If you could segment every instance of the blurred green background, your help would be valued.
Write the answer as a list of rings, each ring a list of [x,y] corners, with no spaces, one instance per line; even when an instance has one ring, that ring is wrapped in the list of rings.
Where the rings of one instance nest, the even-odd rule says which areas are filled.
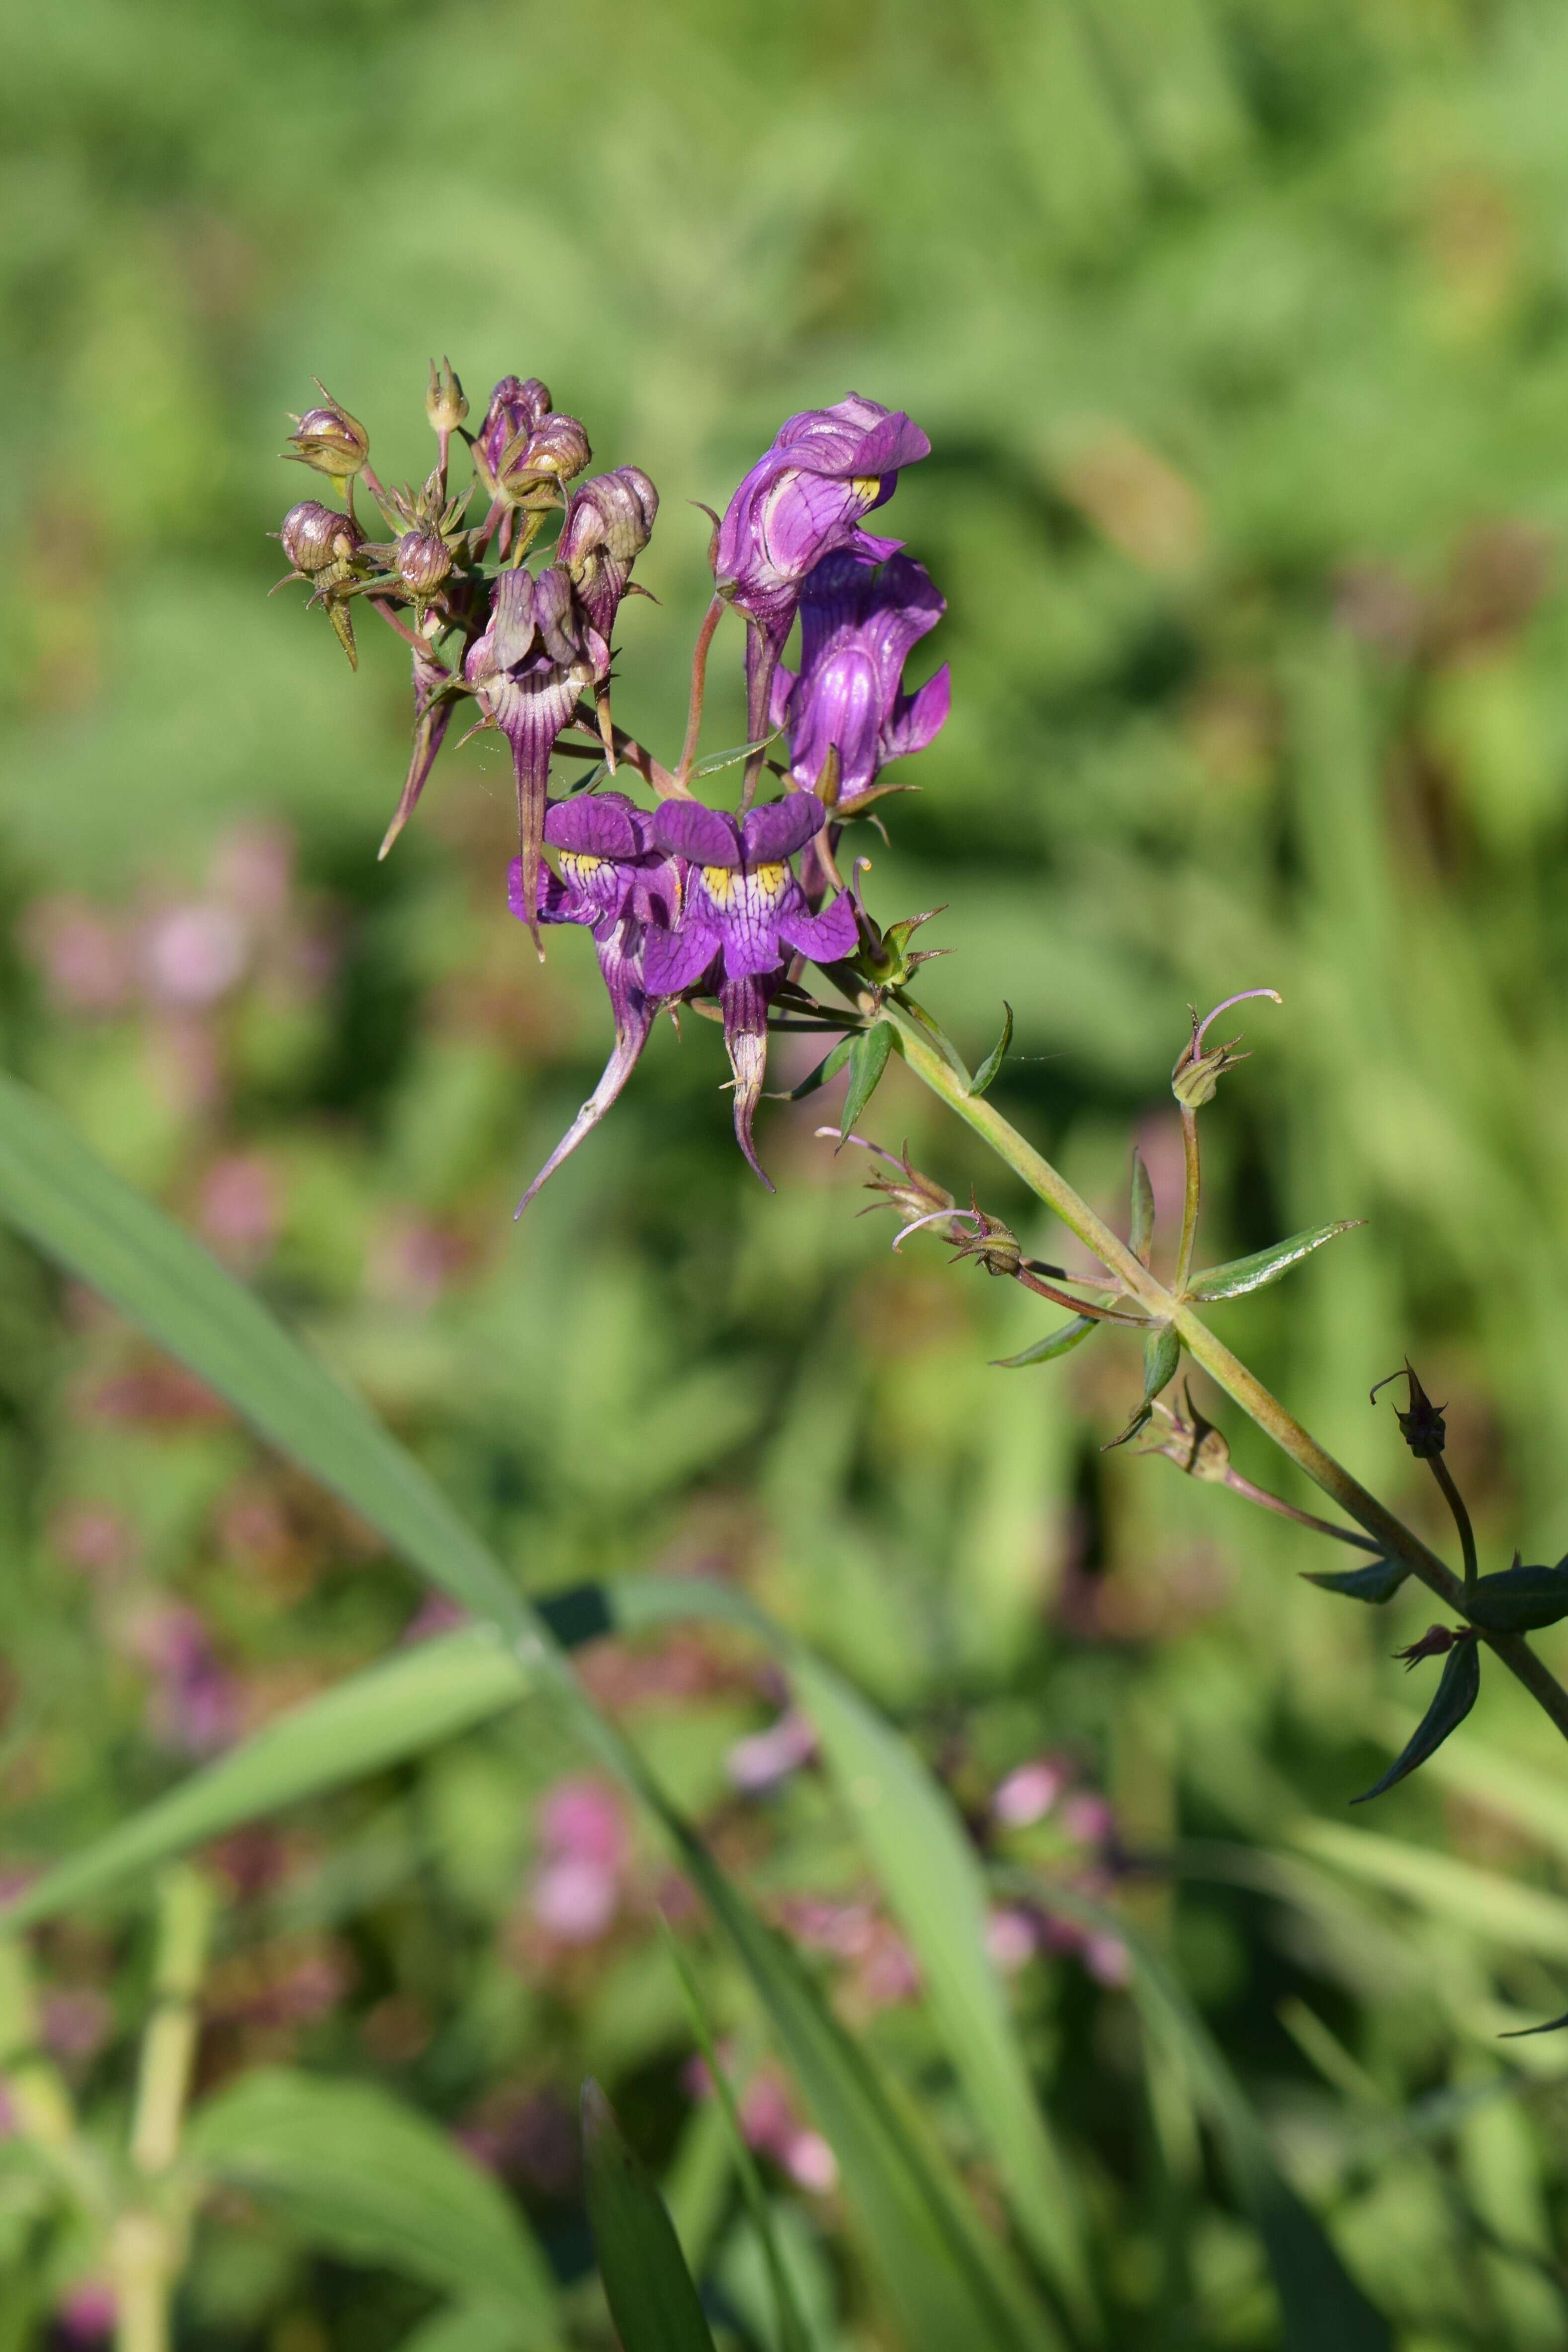
[[[1406,2352],[1566,2343],[1562,2045],[1498,2031],[1557,2012],[1568,1980],[1568,1780],[1554,1738],[1498,1674],[1470,1727],[1370,1820],[1344,1811],[1381,1771],[1422,1693],[1388,1655],[1430,1603],[1366,1612],[1301,1585],[1313,1542],[1159,1464],[1100,1454],[1137,1392],[1134,1351],[1106,1339],[1063,1366],[999,1373],[1051,1316],[859,1221],[862,1171],[812,1139],[819,1104],[763,1111],[766,1199],[737,1160],[717,1037],[694,1022],[653,1047],[608,1124],[517,1227],[509,1211],[607,1050],[588,942],[558,937],[542,971],[502,898],[510,781],[485,742],[446,759],[384,866],[374,854],[404,772],[406,675],[364,621],[353,676],[266,534],[306,492],[276,461],[319,374],[370,430],[386,479],[429,463],[424,373],[448,352],[478,408],[491,381],[536,373],[588,425],[598,465],[642,465],[665,504],[623,618],[616,716],[668,756],[705,589],[706,520],[788,412],[851,388],[908,409],[934,454],[905,475],[895,527],[948,595],[954,715],[889,804],[871,905],[886,919],[945,902],[924,993],[973,1061],[1018,1016],[998,1097],[1108,1214],[1122,1215],[1130,1135],[1146,1152],[1168,1232],[1181,1185],[1167,1072],[1195,1003],[1268,982],[1286,1003],[1247,1009],[1251,1059],[1208,1116],[1210,1258],[1348,1214],[1371,1221],[1266,1297],[1222,1310],[1231,1340],[1331,1448],[1443,1541],[1435,1496],[1365,1397],[1408,1349],[1449,1412],[1451,1459],[1481,1531],[1484,1566],[1568,1550],[1568,15],[1545,0],[334,1],[8,9],[0,26],[4,1057],[309,1332],[419,1450],[531,1590],[653,1564],[743,1580],[908,1727],[979,1822],[1131,1915],[1162,1943]],[[376,2075],[458,2131],[524,2200],[565,2275],[585,2264],[570,2117],[589,2068],[609,2086],[721,2284],[734,2344],[763,2345],[754,2242],[699,2178],[690,2044],[653,1938],[658,1868],[579,1764],[514,1723],[236,1843],[214,1860],[231,1901],[210,1996],[205,2075],[267,2059]],[[280,1706],[382,1653],[420,1605],[410,1579],[102,1311],[8,1242],[0,1253],[1,1866],[21,1874],[103,1826]],[[1275,2321],[1254,2243],[1199,2138],[1147,2076],[1112,1948],[996,1931],[1047,2095],[1089,2183],[1098,2268],[1122,2346],[1267,2346]],[[825,1955],[847,2009],[963,2146],[910,1972],[811,1768],[749,1793],[737,1748],[788,1696],[743,1649],[695,1634],[605,1652],[589,1668],[728,1862]],[[393,2342],[430,2300],[390,2266],[351,2268],[237,2210],[205,2230],[182,2308],[182,2343],[331,2352]],[[51,2048],[110,2113],[124,2098],[146,1956],[132,1910],[40,1938]],[[864,2275],[780,2078],[755,2132],[829,2335],[887,2346]],[[1,2341],[93,2340],[79,2252],[0,2200]],[[1055,1254],[1058,1235],[894,1071],[868,1123]],[[1049,1804],[1020,1827],[994,1791],[1039,1760]],[[742,733],[731,633],[710,742]],[[1206,1401],[1247,1470],[1284,1482],[1260,1442]]]

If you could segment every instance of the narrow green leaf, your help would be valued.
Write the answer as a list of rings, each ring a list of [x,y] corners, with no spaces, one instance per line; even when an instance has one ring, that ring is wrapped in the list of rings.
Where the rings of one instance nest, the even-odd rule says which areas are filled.
[[[708,2023],[698,1985],[685,1953],[660,1912],[659,1922],[666,1948],[678,1976],[696,2042],[703,2059],[730,2138],[731,2157],[760,2245],[770,2284],[781,2352],[812,2352],[811,2338],[780,2250],[772,2213],[751,2149],[742,2128],[734,2097]]]
[[[623,2135],[610,2105],[595,2082],[584,2084],[582,2105],[586,2200],[606,2300],[625,2352],[714,2352],[713,2340],[668,2215],[653,2181]]]
[[[841,1111],[840,1132],[847,1139],[870,1100],[885,1071],[895,1036],[891,1024],[880,1021],[868,1030],[858,1033],[851,1041],[848,1057],[849,1079]]]
[[[1505,2030],[1499,2037],[1507,2039],[1519,2038],[1528,2038],[1534,2035],[1561,2031],[1568,2027],[1568,2011],[1553,2019],[1529,2028]]]
[[[1365,1224],[1364,1219],[1337,1221],[1297,1234],[1252,1255],[1215,1267],[1194,1278],[1189,1286],[1188,1297],[1199,1301],[1215,1301],[1234,1298],[1271,1284],[1323,1244],[1342,1234]]]
[[[1304,1572],[1304,1580],[1324,1590],[1352,1597],[1368,1603],[1384,1603],[1400,1589],[1411,1571],[1406,1564],[1394,1559],[1384,1558],[1370,1560],[1365,1566],[1352,1570],[1327,1572]]]
[[[1479,1643],[1472,1639],[1460,1641],[1448,1653],[1433,1702],[1405,1748],[1373,1787],[1351,1801],[1362,1803],[1382,1794],[1423,1764],[1459,1724],[1474,1706],[1479,1688]]]
[[[1142,1398],[1124,1428],[1100,1449],[1107,1452],[1126,1444],[1144,1427],[1152,1416],[1153,1402],[1173,1377],[1180,1362],[1181,1341],[1173,1326],[1161,1325],[1151,1328],[1145,1335],[1143,1359],[1144,1385]]]
[[[1393,2337],[1387,2322],[1349,2274],[1319,2221],[1280,2174],[1262,2127],[1216,2043],[1180,1983],[1160,1957],[1116,1911],[1072,1889],[1022,1873],[1005,1875],[1048,1907],[1124,1943],[1134,1966],[1131,1990],[1147,2025],[1169,2048],[1187,2076],[1195,2103],[1206,2114],[1237,2197],[1261,2237],[1279,2300],[1286,2352],[1392,2352]]]
[[[530,1695],[538,1683],[492,1627],[485,1625],[455,1632],[401,1652],[290,1710],[78,1853],[68,1856],[33,1883],[3,1915],[7,1930],[27,1927],[246,1823],[429,1748]]]
[[[782,730],[774,729],[752,743],[739,745],[709,756],[696,763],[690,772],[693,779],[705,777],[717,773],[751,757],[774,740]]]
[[[998,1042],[976,1071],[968,1090],[972,1097],[984,1097],[999,1074],[1011,1042],[1014,1030],[1014,1015],[1012,1006],[1004,1000],[1004,1026]]]
[[[1555,1961],[1568,1960],[1568,1902],[1544,1890],[1410,1842],[1344,1824],[1305,1818],[1291,1827],[1289,1843],[1316,1861],[1403,1898],[1434,1917],[1457,1925],[1467,1934],[1505,1953],[1530,1952]]]
[[[1141,1151],[1134,1146],[1132,1156],[1131,1191],[1130,1246],[1133,1254],[1146,1268],[1150,1264],[1155,1226],[1155,1202],[1151,1177]]]
[[[500,2301],[531,2329],[530,2342],[558,2342],[556,2294],[548,2267],[511,2203],[498,2184],[429,2120],[371,2083],[331,2082],[283,2069],[262,2069],[247,2074],[197,2109],[186,2136],[188,2151],[209,2179],[237,2188],[276,2207],[306,2242],[319,2248],[392,2269],[441,2289]]]
[[[1510,1570],[1479,1578],[1464,1601],[1465,1613],[1473,1622],[1493,1633],[1521,1633],[1549,1627],[1568,1616],[1568,1563],[1552,1567],[1517,1564]]]
[[[993,1368],[1016,1369],[1055,1359],[1074,1349],[1098,1328],[1097,1318],[1078,1317],[1061,1325],[1028,1348],[1007,1359],[993,1360]]]
[[[781,1097],[787,1101],[794,1102],[805,1099],[831,1080],[845,1065],[859,1034],[852,1032],[840,1039],[809,1075],[796,1087]]]
[[[105,1295],[238,1409],[265,1437],[348,1503],[424,1574],[493,1623],[561,1703],[584,1742],[655,1813],[752,1980],[781,2045],[838,2158],[853,2217],[865,2234],[910,2352],[950,2352],[953,2343],[984,2344],[998,2352],[1031,2352],[1054,2341],[1049,2324],[1005,2249],[984,2229],[942,2152],[910,2138],[887,2082],[868,2054],[830,2015],[816,1981],[789,1948],[764,1927],[626,1742],[588,1703],[539,1617],[409,1454],[204,1251],[98,1160],[46,1106],[12,1080],[0,1080],[0,1214]]]

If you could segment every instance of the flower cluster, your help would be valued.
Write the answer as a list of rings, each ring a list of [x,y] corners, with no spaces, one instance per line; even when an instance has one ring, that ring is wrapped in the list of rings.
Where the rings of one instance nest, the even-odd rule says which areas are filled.
[[[945,609],[923,568],[862,524],[931,445],[910,418],[858,395],[790,417],[731,496],[710,546],[716,591],[693,657],[690,725],[679,761],[668,768],[616,724],[610,709],[611,635],[658,514],[658,492],[645,473],[628,465],[568,488],[592,461],[587,435],[537,379],[502,379],[476,433],[467,431],[468,401],[448,362],[431,370],[426,404],[439,456],[420,489],[386,490],[370,469],[366,428],[331,398],[297,420],[290,455],[343,489],[343,510],[309,499],[290,510],[279,533],[292,567],[356,660],[352,608],[363,597],[410,646],[415,732],[408,772],[381,852],[384,856],[416,806],[459,702],[509,742],[516,778],[520,851],[509,873],[509,905],[539,942],[542,928],[573,923],[590,931],[615,1019],[615,1048],[595,1091],[524,1196],[520,1210],[605,1114],[635,1068],[660,1008],[714,999],[732,1072],[734,1129],[742,1151],[765,1185],[752,1134],[764,1080],[768,1035],[803,960],[832,967],[877,944],[854,896],[839,887],[836,854],[841,824],[889,789],[883,768],[931,741],[948,715],[946,667],[912,694],[903,690],[904,662]],[[708,807],[690,787],[710,641],[727,606],[744,616],[749,734],[740,809]],[[551,797],[552,761],[571,756],[599,762],[573,793]],[[378,506],[392,536],[372,542],[353,513],[356,481]],[[453,445],[466,445],[473,468],[467,492],[451,488]],[[523,561],[552,516],[559,526],[542,562]],[[620,786],[634,776],[655,796],[645,807]],[[799,668],[781,667],[798,616]],[[765,765],[783,791],[758,801]],[[763,752],[782,734],[784,756],[764,762]]]

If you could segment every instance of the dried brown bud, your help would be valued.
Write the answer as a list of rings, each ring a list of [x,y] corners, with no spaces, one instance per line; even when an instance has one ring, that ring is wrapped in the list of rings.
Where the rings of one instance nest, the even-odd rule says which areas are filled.
[[[317,379],[324,404],[295,418],[296,431],[289,437],[295,446],[287,455],[339,481],[350,481],[360,473],[369,457],[370,440],[365,427],[332,399]]]
[[[297,572],[312,577],[335,563],[346,562],[363,541],[359,527],[344,514],[312,499],[297,504],[284,519],[279,535],[285,555]]]
[[[425,403],[427,418],[433,430],[439,434],[451,434],[462,425],[468,412],[468,404],[460,382],[452,369],[449,359],[444,359],[440,372],[432,358]]]

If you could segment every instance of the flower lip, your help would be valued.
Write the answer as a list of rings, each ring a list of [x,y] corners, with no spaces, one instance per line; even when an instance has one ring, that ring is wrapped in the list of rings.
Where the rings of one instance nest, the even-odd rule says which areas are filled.
[[[821,828],[826,814],[814,794],[793,790],[781,800],[747,812],[741,819],[693,802],[668,801],[661,804],[655,817],[655,836],[660,846],[702,867],[737,868],[780,862],[799,848]]]
[[[546,814],[543,836],[546,843],[574,855],[627,859],[643,855],[652,847],[647,815],[622,793],[606,793],[552,803]]]

